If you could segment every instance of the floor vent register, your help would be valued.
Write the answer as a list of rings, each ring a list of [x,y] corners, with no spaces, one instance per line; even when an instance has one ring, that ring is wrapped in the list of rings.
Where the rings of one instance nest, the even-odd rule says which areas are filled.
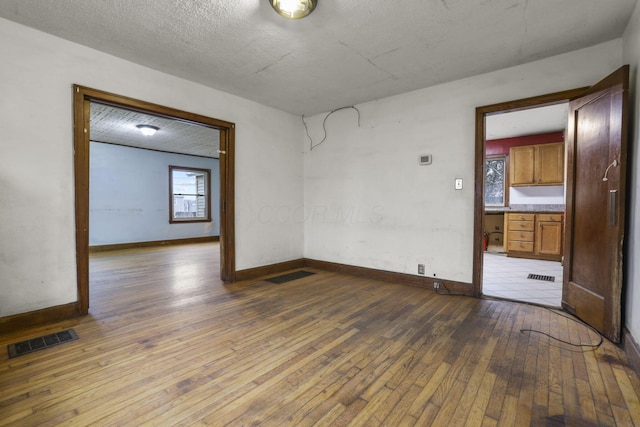
[[[272,283],[277,284],[281,284],[306,277],[317,273],[303,270],[294,272],[266,279],[266,281]]]
[[[529,274],[527,278],[529,279],[538,280],[544,281],[555,282],[555,276],[542,275],[534,274]]]
[[[79,337],[73,329],[68,329],[63,331],[35,338],[13,344],[8,345],[9,358],[13,358],[30,353],[48,348],[67,342],[73,341],[79,339]]]

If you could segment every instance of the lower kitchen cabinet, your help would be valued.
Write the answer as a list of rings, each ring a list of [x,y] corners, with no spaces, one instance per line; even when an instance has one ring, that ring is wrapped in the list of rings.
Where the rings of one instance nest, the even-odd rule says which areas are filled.
[[[505,216],[506,244],[507,256],[514,257],[540,259],[560,261],[562,257],[563,229],[563,214],[559,213],[555,213],[551,214],[547,213],[507,213]]]

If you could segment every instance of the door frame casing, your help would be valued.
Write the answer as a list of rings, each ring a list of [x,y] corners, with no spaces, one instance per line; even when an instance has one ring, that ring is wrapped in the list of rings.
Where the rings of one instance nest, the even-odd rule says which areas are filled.
[[[475,185],[473,251],[473,296],[482,297],[483,261],[483,242],[482,244],[484,225],[484,172],[486,155],[485,136],[486,127],[485,120],[486,116],[497,114],[524,110],[533,108],[553,105],[568,101],[582,94],[589,87],[583,87],[527,98],[488,105],[476,108],[475,162]]]
[[[196,114],[79,85],[73,85],[74,133],[74,172],[75,194],[76,248],[77,289],[78,313],[84,315],[89,313],[89,183],[90,161],[89,144],[90,102],[94,101],[128,109],[214,128],[220,131],[220,228],[220,264],[221,279],[225,282],[233,282],[235,278],[235,195],[234,179],[235,163],[235,124],[233,123]]]

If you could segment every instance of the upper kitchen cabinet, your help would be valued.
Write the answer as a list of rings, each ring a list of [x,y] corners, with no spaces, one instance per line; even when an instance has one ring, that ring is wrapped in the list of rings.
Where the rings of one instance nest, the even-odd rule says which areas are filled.
[[[562,185],[564,182],[564,143],[550,143],[552,144],[529,145],[510,148],[510,170],[509,177],[511,186],[529,186],[552,185]]]

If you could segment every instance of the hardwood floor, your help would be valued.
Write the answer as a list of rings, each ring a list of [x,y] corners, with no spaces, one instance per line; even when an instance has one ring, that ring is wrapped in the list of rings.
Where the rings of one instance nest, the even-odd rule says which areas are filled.
[[[1,336],[1,346],[73,327],[81,339],[9,360],[6,351],[0,352],[0,425],[30,426],[43,425],[185,425],[342,426],[349,425],[428,426],[534,425],[547,426],[640,426],[640,381],[620,349],[605,340],[599,349],[569,347],[540,334],[520,331],[523,327],[536,329],[572,342],[595,343],[599,338],[585,327],[546,309],[505,302],[439,295],[430,290],[324,272],[283,284],[255,281],[224,285],[219,280],[217,244],[207,244],[137,249],[98,253],[91,256],[91,305],[88,317]]]

